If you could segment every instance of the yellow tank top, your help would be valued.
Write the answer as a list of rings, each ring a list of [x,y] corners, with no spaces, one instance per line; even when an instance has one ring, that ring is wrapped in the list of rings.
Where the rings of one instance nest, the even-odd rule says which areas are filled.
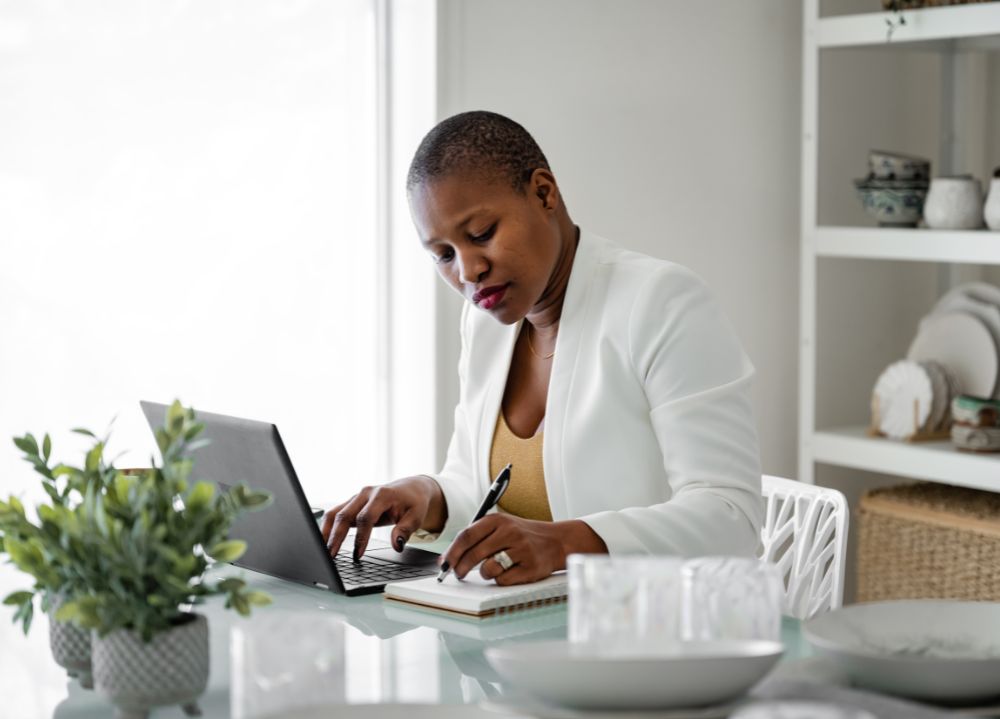
[[[496,424],[490,456],[490,473],[494,478],[508,462],[512,464],[511,483],[497,505],[502,511],[523,518],[546,521],[552,521],[544,478],[543,459],[543,432],[539,431],[535,436],[524,439],[517,436],[510,430],[501,409]]]

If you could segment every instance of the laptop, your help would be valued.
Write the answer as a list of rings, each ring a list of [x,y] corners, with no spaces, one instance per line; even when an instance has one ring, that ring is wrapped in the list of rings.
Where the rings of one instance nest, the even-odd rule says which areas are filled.
[[[263,509],[243,512],[234,520],[228,538],[247,541],[247,550],[234,565],[288,580],[351,596],[381,592],[387,583],[432,575],[438,573],[437,554],[407,546],[401,554],[385,542],[372,538],[360,562],[352,561],[353,543],[352,534],[347,537],[336,557],[330,556],[313,512],[308,504],[276,426],[268,423],[199,411],[196,418],[206,426],[202,436],[210,442],[195,452],[192,480],[210,481],[224,491],[242,481],[251,488],[270,492],[273,501]],[[143,413],[154,432],[163,425],[168,406],[141,400]]]

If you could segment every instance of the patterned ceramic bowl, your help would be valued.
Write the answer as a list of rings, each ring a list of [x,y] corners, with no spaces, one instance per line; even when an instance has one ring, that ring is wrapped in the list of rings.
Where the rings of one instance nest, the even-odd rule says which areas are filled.
[[[916,157],[880,150],[870,150],[868,157],[869,170],[874,178],[883,179],[908,180],[928,180],[930,176],[930,161],[924,158]]]
[[[1000,429],[1000,400],[963,395],[959,395],[952,401],[952,415],[955,421],[974,427],[983,427]]]
[[[864,179],[855,180],[855,188],[866,212],[874,217],[881,226],[915,227],[922,216],[923,206],[929,184],[925,181],[911,181]]]

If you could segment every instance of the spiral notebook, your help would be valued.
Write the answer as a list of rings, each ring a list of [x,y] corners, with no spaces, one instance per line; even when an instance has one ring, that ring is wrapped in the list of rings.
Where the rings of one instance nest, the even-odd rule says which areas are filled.
[[[385,588],[386,600],[403,602],[481,617],[565,601],[568,591],[568,580],[565,573],[558,573],[538,582],[509,586],[498,586],[491,580],[482,579],[474,569],[463,581],[450,574],[440,583],[433,577],[390,583]]]

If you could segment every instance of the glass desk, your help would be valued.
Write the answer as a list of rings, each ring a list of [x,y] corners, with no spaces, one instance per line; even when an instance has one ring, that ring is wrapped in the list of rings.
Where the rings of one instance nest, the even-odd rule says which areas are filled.
[[[375,716],[379,704],[429,705],[435,716],[487,716],[486,712],[468,705],[499,696],[504,688],[482,653],[486,645],[506,641],[566,638],[566,605],[541,607],[483,620],[473,620],[389,602],[381,594],[350,598],[230,567],[212,569],[220,576],[244,576],[253,587],[268,592],[275,602],[246,618],[224,608],[218,597],[198,609],[209,617],[211,665],[208,689],[198,702],[206,717],[229,717],[246,703],[255,704],[246,687],[271,687],[266,700],[296,702],[301,692],[294,687],[296,675],[314,673],[317,642],[330,644],[322,671],[321,694],[326,703],[354,705],[356,712],[337,711],[337,716]],[[29,637],[10,622],[13,609],[6,607],[0,626],[0,717],[52,717],[81,718],[112,716],[112,706],[93,691],[84,690],[53,661],[48,645],[48,618],[37,615]],[[796,620],[786,620],[783,631],[788,660],[808,655]],[[6,564],[0,567],[0,596],[29,585],[29,578]],[[267,667],[261,675],[247,668],[248,641]],[[156,709],[151,716],[174,719],[185,716],[177,706]],[[412,706],[407,712],[383,706],[377,716],[416,716]]]

